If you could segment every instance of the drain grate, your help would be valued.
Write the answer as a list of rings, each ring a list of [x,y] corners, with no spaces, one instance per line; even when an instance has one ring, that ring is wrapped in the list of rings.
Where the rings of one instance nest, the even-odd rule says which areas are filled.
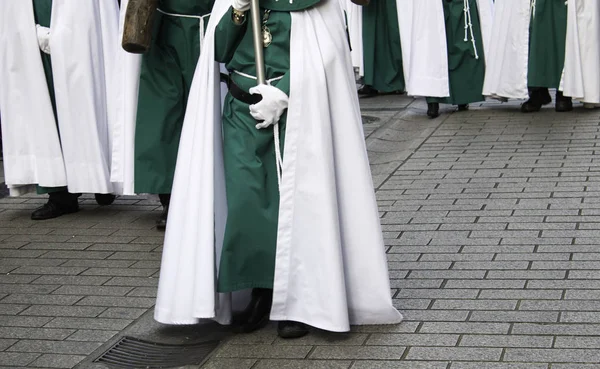
[[[101,363],[112,367],[133,369],[135,368],[156,369],[180,367],[187,365],[199,365],[218,345],[220,341],[211,341],[188,345],[177,345],[163,344],[145,341],[130,337],[124,337],[93,362]]]

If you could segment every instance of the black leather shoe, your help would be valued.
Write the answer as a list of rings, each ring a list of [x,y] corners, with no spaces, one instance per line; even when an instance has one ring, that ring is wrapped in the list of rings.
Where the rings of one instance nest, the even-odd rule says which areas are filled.
[[[526,102],[522,104],[521,108],[521,112],[526,113],[539,112],[544,104],[546,105],[552,102],[552,99],[547,88],[530,88],[529,91],[530,98]]]
[[[245,309],[245,310],[240,313],[233,316],[233,326],[235,331],[239,333],[250,333],[262,328],[268,324],[270,312],[272,304],[273,290],[269,289],[255,288],[252,292],[252,299]]]
[[[168,205],[164,207],[162,212],[160,216],[157,220],[156,222],[156,226],[159,231],[165,231],[166,229],[168,213],[169,206]]]
[[[378,91],[372,87],[368,85],[364,85],[361,89],[358,90],[358,94],[361,95],[365,95],[365,97],[372,97],[378,95]]]
[[[105,206],[111,205],[114,201],[116,198],[116,196],[112,194],[101,194],[97,193],[96,195],[95,193],[95,199],[98,205]]]
[[[428,105],[427,116],[433,119],[438,117],[439,115],[439,103],[428,103]]]
[[[78,211],[79,209],[78,203],[68,206],[63,206],[51,201],[49,201],[41,207],[35,210],[31,215],[31,220],[44,220],[56,218],[66,214],[74,213]]]
[[[290,321],[282,321],[278,323],[278,328],[277,330],[279,337],[286,339],[290,339],[302,337],[309,333],[307,325],[298,322]]]
[[[568,112],[573,110],[572,98],[570,97],[564,97],[563,93],[561,91],[557,91],[556,97],[555,110],[557,112]]]
[[[467,104],[459,104],[458,106],[458,110],[459,112],[468,111],[469,109],[469,105]]]

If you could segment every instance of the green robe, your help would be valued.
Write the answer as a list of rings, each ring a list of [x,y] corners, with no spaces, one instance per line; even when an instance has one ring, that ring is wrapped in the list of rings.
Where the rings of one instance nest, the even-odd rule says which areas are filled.
[[[427,98],[428,103],[436,102],[457,105],[467,104],[486,100],[482,94],[485,72],[485,62],[483,40],[477,4],[477,0],[469,0],[470,9],[474,36],[477,49],[478,59],[476,59],[470,32],[468,34],[468,41],[465,41],[465,27],[464,0],[455,0],[449,1],[441,0],[443,5],[445,20],[447,43],[449,76],[450,96],[445,98]]]
[[[52,0],[33,0],[34,17],[36,24],[46,27],[50,27],[52,7]],[[52,106],[56,123],[57,121],[57,112],[52,69],[51,56],[40,51],[43,66]],[[37,194],[44,194],[66,190],[66,187],[47,187],[37,186]]]
[[[225,100],[223,115],[224,159],[228,213],[218,280],[218,291],[227,292],[250,288],[273,288],[279,205],[279,198],[273,128],[259,130],[254,127],[258,123],[250,116],[249,105],[234,98],[229,93]],[[241,26],[234,24],[231,17],[233,12],[228,11],[218,24],[215,34],[215,59],[226,64],[228,70],[241,72],[252,76],[256,75],[252,35],[252,25],[249,19]],[[266,79],[284,77],[271,83],[289,95],[290,42],[291,16],[289,12],[271,11],[267,23],[273,37],[272,44],[264,49]],[[245,91],[256,85],[256,80],[232,73],[232,80]],[[286,114],[279,120],[282,143],[285,135]]]
[[[200,19],[171,16],[158,12],[155,21],[152,45],[149,51],[143,56],[140,80],[135,140],[135,193],[150,193],[167,194],[171,192],[181,130],[186,109],[188,96],[200,52]],[[214,0],[159,0],[159,8],[165,12],[182,15],[195,15],[202,16],[211,13]],[[209,18],[205,18],[203,23],[207,24]]]
[[[385,93],[405,90],[405,83],[403,71],[402,53],[396,4],[396,0],[375,0],[363,9],[363,49],[364,71],[364,84]]]
[[[567,15],[567,7],[564,0],[536,0],[535,14],[532,14],[530,29],[530,39],[528,73],[528,87],[559,88],[560,82],[564,66],[566,41]]]

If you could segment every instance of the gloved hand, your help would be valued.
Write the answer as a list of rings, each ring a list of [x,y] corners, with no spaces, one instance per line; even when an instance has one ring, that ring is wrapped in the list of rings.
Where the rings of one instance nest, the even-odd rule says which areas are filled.
[[[248,91],[252,94],[258,94],[262,95],[262,100],[256,104],[249,106],[250,113],[255,120],[262,121],[256,125],[256,129],[261,129],[266,128],[277,123],[284,111],[288,106],[289,98],[284,92],[274,86],[263,84],[252,88]]]
[[[250,10],[251,4],[251,0],[232,0],[232,7],[237,10],[240,11],[244,12]]]
[[[40,50],[47,54],[51,53],[49,42],[50,44],[50,28],[41,26],[39,25],[40,24],[36,25],[36,31],[37,35],[38,43]]]

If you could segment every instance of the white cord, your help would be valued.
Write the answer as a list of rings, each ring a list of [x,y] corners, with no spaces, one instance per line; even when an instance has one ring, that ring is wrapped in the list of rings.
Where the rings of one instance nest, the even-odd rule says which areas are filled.
[[[475,59],[479,59],[478,51],[477,50],[476,41],[474,35],[472,20],[471,11],[469,3],[469,0],[464,0],[464,5],[465,27],[465,34],[464,41],[467,42],[469,41],[468,36],[470,32],[470,34],[472,43],[475,56]]]
[[[531,8],[532,18],[535,19],[536,7],[536,0],[531,0]]]
[[[198,19],[199,23],[199,27],[200,45],[202,45],[204,40],[205,32],[205,21],[204,23],[205,18],[209,17],[210,13],[202,16],[192,15],[179,14],[169,13],[164,11],[159,8],[157,10],[161,13],[170,16],[183,18]]]
[[[282,181],[283,161],[281,151],[280,142],[279,123],[275,123],[273,127],[274,133],[274,140],[276,160],[277,175],[278,181],[278,185],[280,192],[281,190]]]

